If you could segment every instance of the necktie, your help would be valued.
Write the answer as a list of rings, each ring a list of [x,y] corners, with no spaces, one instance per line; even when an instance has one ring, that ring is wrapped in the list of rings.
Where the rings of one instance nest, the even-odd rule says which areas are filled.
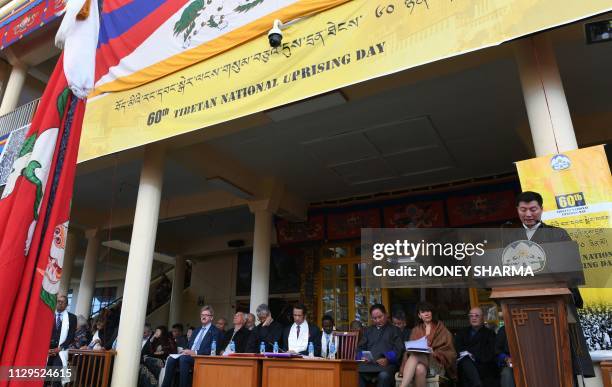
[[[297,325],[297,336],[296,336],[299,340],[300,329],[300,325]]]
[[[331,339],[330,335],[326,334],[327,346],[326,354],[329,355],[330,353],[330,343]]]
[[[56,322],[56,329],[59,330],[61,326],[62,322],[61,315],[60,313],[57,313]]]
[[[198,334],[196,338],[192,347],[192,350],[197,352],[205,335],[205,332],[206,328],[202,328]]]

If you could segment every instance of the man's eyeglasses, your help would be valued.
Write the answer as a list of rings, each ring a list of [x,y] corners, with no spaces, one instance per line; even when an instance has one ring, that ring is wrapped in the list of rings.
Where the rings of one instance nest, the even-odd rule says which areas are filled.
[[[472,318],[475,317],[482,317],[478,314],[468,314],[468,317]]]
[[[213,317],[213,315],[211,314],[201,314],[202,317]]]

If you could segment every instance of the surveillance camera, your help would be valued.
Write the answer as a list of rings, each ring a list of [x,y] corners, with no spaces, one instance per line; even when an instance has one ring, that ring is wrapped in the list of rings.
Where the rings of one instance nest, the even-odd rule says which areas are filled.
[[[281,28],[282,24],[279,20],[275,20],[273,24],[273,28],[268,32],[268,37],[270,46],[273,48],[279,47],[281,44],[283,36],[282,33]]]

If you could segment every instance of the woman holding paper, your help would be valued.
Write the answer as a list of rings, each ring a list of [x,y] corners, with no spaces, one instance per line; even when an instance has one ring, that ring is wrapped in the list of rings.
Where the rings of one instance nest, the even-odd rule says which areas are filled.
[[[426,382],[427,374],[430,367],[439,369],[444,368],[447,376],[454,379],[456,374],[456,353],[453,343],[453,337],[449,330],[444,326],[443,322],[433,319],[433,305],[426,302],[422,302],[417,305],[417,311],[418,323],[412,330],[402,366],[400,376],[403,375],[401,387],[406,387],[414,380],[415,387],[426,387]],[[420,342],[424,338],[426,338],[427,347]]]

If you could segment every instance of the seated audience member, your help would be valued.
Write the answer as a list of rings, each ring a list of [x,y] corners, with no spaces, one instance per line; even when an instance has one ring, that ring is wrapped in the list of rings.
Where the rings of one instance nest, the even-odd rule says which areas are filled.
[[[458,353],[458,359],[457,366],[459,379],[463,387],[483,387],[496,386],[498,382],[498,371],[495,359],[495,332],[484,326],[483,312],[481,308],[476,307],[471,309],[468,315],[469,317],[470,326],[457,332],[455,339],[455,348]]]
[[[246,321],[245,325],[248,330],[251,331],[254,329],[255,325],[255,315],[251,313],[248,313],[246,316]]]
[[[187,341],[191,340],[191,339],[193,332],[194,328],[190,326],[188,326],[187,329],[186,333]]]
[[[172,326],[172,335],[174,339],[177,349],[183,349],[187,347],[188,339],[186,335],[184,335],[183,330],[184,329],[182,324],[178,323],[177,323]]]
[[[407,320],[405,312],[402,310],[397,310],[392,316],[392,324],[400,329],[402,333],[402,342],[409,341],[411,330],[407,326]]]
[[[500,375],[500,387],[515,387],[511,356],[509,350],[507,338],[505,330],[505,326],[502,326],[497,333],[495,345],[495,352],[499,366],[501,370]]]
[[[211,355],[211,350],[212,342],[220,343],[220,332],[212,323],[214,316],[214,311],[211,306],[205,305],[201,310],[200,315],[201,327],[194,329],[192,336],[188,343],[188,348],[182,350],[178,358],[168,357],[165,367],[165,375],[162,386],[167,387],[173,386],[174,373],[178,366],[179,372],[179,387],[187,387],[191,386],[191,377],[190,372],[194,364],[193,355]]]
[[[89,329],[89,323],[87,319],[80,314],[77,318],[77,328],[75,332],[74,339],[71,345],[70,344],[70,349],[87,349],[87,345],[91,342],[92,337],[91,333]]]
[[[230,344],[233,340],[235,346],[234,351],[236,353],[242,353],[246,352],[246,348],[249,336],[251,332],[246,328],[245,324],[246,320],[244,312],[238,312],[234,315],[233,322],[233,329],[228,330],[225,335],[219,347],[222,351],[222,353],[231,353],[230,348]]]
[[[314,355],[318,357],[321,355],[321,350],[320,329],[314,324],[312,324],[306,320],[307,316],[307,312],[306,307],[302,304],[297,304],[293,306],[293,312],[292,314],[294,323],[290,326],[285,328],[283,333],[282,348],[288,352],[297,353],[304,355],[309,355],[309,350],[308,352],[309,343],[313,343]]]
[[[108,332],[106,320],[102,318],[98,318],[95,323],[96,329],[88,346],[89,349],[98,350],[104,350],[108,345],[109,349],[112,347],[112,340],[109,344]],[[142,345],[146,344],[146,340],[143,340]]]
[[[377,387],[391,387],[395,386],[395,375],[400,361],[404,346],[402,342],[400,330],[389,323],[387,313],[385,307],[381,304],[375,304],[370,309],[370,314],[374,325],[369,327],[364,331],[363,336],[360,340],[358,348],[362,355],[365,350],[371,352],[371,358],[361,357],[366,362],[359,364],[359,375],[360,387],[364,387],[369,383],[375,382]]]
[[[338,350],[338,340],[337,336],[334,340],[333,334],[334,326],[334,321],[332,317],[328,315],[324,315],[322,319],[321,345],[321,357],[325,358],[329,358],[330,352],[330,347],[333,339],[336,353]]]
[[[220,318],[216,321],[215,325],[217,328],[221,333],[223,335],[225,334],[227,326],[227,320],[224,318]]]
[[[256,314],[260,324],[254,328],[249,337],[247,348],[248,353],[260,353],[260,344],[263,342],[265,346],[266,352],[272,352],[274,343],[277,342],[280,347],[283,332],[283,328],[281,324],[276,321],[272,318],[270,310],[266,304],[262,304],[257,307]]]
[[[454,348],[452,335],[441,321],[435,320],[433,316],[433,306],[427,302],[422,302],[417,305],[417,325],[412,329],[411,333],[410,340],[416,340],[427,336],[427,342],[433,353],[429,354],[412,352],[405,355],[402,369],[403,379],[402,377],[401,387],[406,387],[414,381],[415,387],[425,387],[427,375],[430,367],[440,372],[444,369],[447,377],[455,380],[456,372],[456,360],[457,356]]]
[[[171,354],[176,354],[176,345],[173,337],[168,331],[166,326],[158,326],[148,342],[142,350],[148,349],[148,353],[144,354],[143,359],[143,363],[140,368],[139,379],[139,387],[150,387],[157,386],[160,372],[164,367],[166,358]]]

